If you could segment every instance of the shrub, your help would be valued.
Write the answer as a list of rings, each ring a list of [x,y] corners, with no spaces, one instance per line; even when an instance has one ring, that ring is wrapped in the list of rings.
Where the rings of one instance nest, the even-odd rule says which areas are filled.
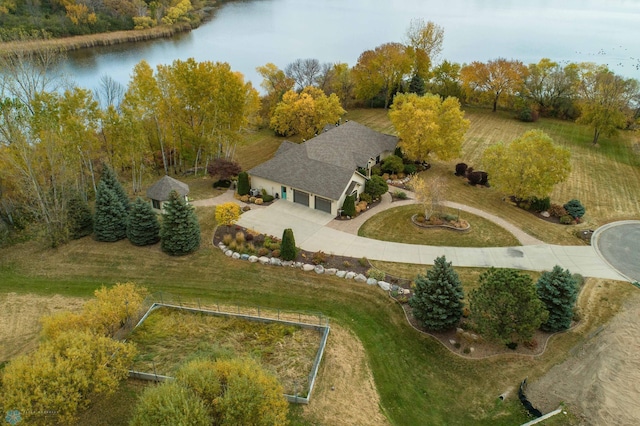
[[[547,211],[548,211],[551,205],[550,198],[551,197],[546,197],[541,199],[536,197],[533,197],[530,201],[530,209],[536,212]]]
[[[229,180],[219,180],[213,183],[213,188],[229,188],[231,185],[231,181]]]
[[[569,215],[576,219],[580,218],[585,214],[585,210],[584,206],[580,202],[580,201],[576,199],[572,199],[563,206],[567,213]]]
[[[250,187],[248,174],[245,172],[240,172],[238,175],[238,182],[237,191],[239,195],[244,196],[248,194],[249,194]]]
[[[247,194],[240,196],[240,201],[245,202],[243,203],[248,203],[250,199],[249,195],[245,195]]]
[[[327,260],[327,254],[322,251],[316,251],[312,256],[312,263],[316,265],[323,264],[325,264]]]
[[[395,155],[392,155],[385,158],[382,163],[381,167],[385,172],[394,173],[398,173],[404,171],[404,166],[402,158]]]
[[[386,275],[385,272],[382,271],[375,268],[371,268],[366,272],[366,276],[370,278],[376,279],[377,281],[381,281],[385,279]]]
[[[365,257],[360,257],[362,258],[358,259],[358,262],[361,267],[365,267],[369,265],[368,259]]]
[[[240,173],[242,169],[240,165],[237,162],[223,158],[215,158],[207,167],[207,171],[210,176],[219,178],[219,182],[224,182],[226,181],[230,183],[230,179]],[[226,186],[227,189],[230,186]]]
[[[256,248],[254,244],[252,243],[248,243],[246,246],[244,251],[248,254],[253,254],[256,252]]]
[[[244,232],[240,231],[241,232],[237,232],[235,236],[235,241],[240,244],[245,242],[246,241]]]
[[[404,166],[404,170],[403,170],[406,175],[411,175],[416,173],[417,171],[417,166],[413,164],[405,164]]]
[[[574,223],[574,219],[575,220],[572,216],[567,214],[568,215],[561,216],[559,220],[561,224],[569,225],[570,224]]]
[[[371,195],[366,193],[363,193],[359,195],[360,201],[367,202],[365,203],[370,204],[372,201],[372,197]]]
[[[262,248],[258,249],[258,250],[257,254],[260,256],[266,256],[270,254],[270,250],[269,249],[265,247],[261,247]]]
[[[69,200],[67,217],[69,229],[69,235],[71,239],[78,239],[91,234],[93,231],[93,216],[87,202],[75,193],[74,196]]]
[[[281,247],[281,256],[284,260],[288,260],[290,261],[295,259],[297,255],[297,251],[293,231],[291,228],[286,228],[283,232]]]
[[[350,262],[346,260],[342,263],[344,267],[344,268],[348,269],[349,268],[352,266]]]
[[[408,198],[406,193],[403,191],[402,191],[396,190],[398,191],[394,191],[394,197],[399,199],[401,200],[405,200]]]
[[[416,221],[420,223],[424,223],[426,219],[424,214],[417,214],[415,218]]]
[[[469,166],[465,163],[457,163],[455,167],[455,175],[458,176],[464,176],[466,175],[466,171],[468,167]]]
[[[553,217],[555,217],[559,218],[563,216],[567,215],[567,211],[561,206],[557,204],[552,203],[548,209],[549,214]]]
[[[271,252],[271,256],[274,257],[279,258],[281,255],[281,251],[278,249],[276,249]]]
[[[355,208],[355,203],[354,196],[350,195],[345,198],[345,199],[342,207],[343,215],[350,217],[355,217],[356,213]]]
[[[447,214],[443,216],[443,220],[447,222],[454,222],[458,220],[458,216],[449,214]]]
[[[535,122],[538,120],[539,116],[538,112],[534,109],[530,107],[524,107],[517,113],[517,117],[520,121],[525,122]]]
[[[382,170],[380,166],[381,165],[374,165],[371,169],[371,175],[374,176],[378,176],[382,175]]]
[[[268,194],[264,194],[262,198],[263,202],[267,203],[273,201],[274,199],[274,197],[273,196]]]
[[[160,385],[148,387],[143,393],[136,407],[134,416],[130,423],[131,426],[146,426],[166,424],[184,425],[211,424],[211,418],[202,398],[192,391],[174,382],[166,382]]]
[[[249,232],[245,235],[245,239],[247,242],[255,240],[254,239],[254,234],[253,234]]]
[[[372,199],[376,199],[380,197],[380,196],[388,191],[388,185],[385,180],[379,176],[375,175],[365,182],[365,190],[364,192],[370,195]]]
[[[234,240],[232,235],[230,234],[225,234],[223,237],[223,244],[227,246]]]
[[[262,205],[264,201],[262,198],[256,198],[253,202],[257,205]]]

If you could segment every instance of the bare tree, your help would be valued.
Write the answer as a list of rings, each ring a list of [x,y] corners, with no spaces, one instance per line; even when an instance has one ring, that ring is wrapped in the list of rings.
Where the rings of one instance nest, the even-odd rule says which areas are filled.
[[[125,87],[108,75],[101,75],[99,88],[94,91],[95,96],[103,109],[105,109],[109,106],[114,106],[118,111],[125,93]]]
[[[306,87],[314,85],[321,70],[320,60],[308,58],[309,59],[297,59],[285,67],[285,75],[295,81],[297,91],[300,92]]]

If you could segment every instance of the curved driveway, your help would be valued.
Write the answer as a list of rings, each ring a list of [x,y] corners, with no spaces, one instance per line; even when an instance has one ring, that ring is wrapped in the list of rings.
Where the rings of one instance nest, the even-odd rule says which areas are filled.
[[[274,236],[280,237],[285,228],[293,228],[297,247],[313,252],[321,250],[328,254],[340,255],[358,258],[363,257],[374,260],[432,265],[435,258],[444,254],[455,266],[474,267],[500,267],[539,271],[550,270],[557,265],[584,276],[620,280],[628,280],[603,260],[593,246],[563,246],[544,244],[537,244],[514,247],[486,248],[464,248],[416,245],[382,241],[365,238],[328,226],[334,220],[331,215],[285,201],[279,200],[267,208],[253,209],[241,215],[238,225]]]

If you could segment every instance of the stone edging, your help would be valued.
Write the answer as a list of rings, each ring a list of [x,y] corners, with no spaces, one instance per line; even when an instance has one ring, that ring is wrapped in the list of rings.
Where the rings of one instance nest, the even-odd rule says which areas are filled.
[[[393,291],[398,291],[409,292],[409,290],[402,289],[400,286],[383,281],[379,281],[373,278],[368,278],[363,274],[358,274],[352,271],[340,270],[336,268],[326,268],[322,265],[315,265],[301,262],[285,261],[276,257],[258,256],[238,253],[227,248],[222,242],[217,245],[227,257],[247,261],[251,263],[259,263],[263,265],[267,265],[294,268],[299,269],[305,272],[314,272],[319,275],[331,275],[348,280],[353,280],[357,282],[365,283],[372,286],[376,285],[386,292]]]
[[[416,221],[417,213],[416,215],[412,215],[411,220],[414,225],[421,228],[425,229],[442,228],[464,233],[470,231],[471,227],[469,223],[466,228],[457,228],[453,226],[443,224],[441,225],[428,225],[422,224]]]

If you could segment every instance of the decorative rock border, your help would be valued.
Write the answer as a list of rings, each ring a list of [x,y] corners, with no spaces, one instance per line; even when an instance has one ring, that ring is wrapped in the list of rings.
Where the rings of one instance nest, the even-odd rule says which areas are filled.
[[[449,229],[454,231],[461,232],[466,232],[470,231],[471,227],[469,223],[466,228],[459,228],[452,226],[444,224],[440,225],[427,225],[420,223],[416,220],[417,214],[416,215],[412,215],[411,219],[412,223],[416,226],[424,229],[439,228]]]
[[[254,255],[243,254],[230,250],[224,243],[219,243],[218,246],[226,256],[234,259],[247,261],[251,263],[258,263],[267,265],[294,268],[299,269],[305,272],[314,272],[318,274],[330,275],[347,280],[352,280],[356,282],[366,283],[371,286],[376,285],[386,292],[403,290],[400,286],[383,281],[379,281],[373,278],[367,278],[364,274],[360,274],[352,271],[343,270],[339,270],[335,268],[326,268],[322,265],[316,265],[300,262],[288,261],[284,261],[280,258],[263,256],[259,257]]]

